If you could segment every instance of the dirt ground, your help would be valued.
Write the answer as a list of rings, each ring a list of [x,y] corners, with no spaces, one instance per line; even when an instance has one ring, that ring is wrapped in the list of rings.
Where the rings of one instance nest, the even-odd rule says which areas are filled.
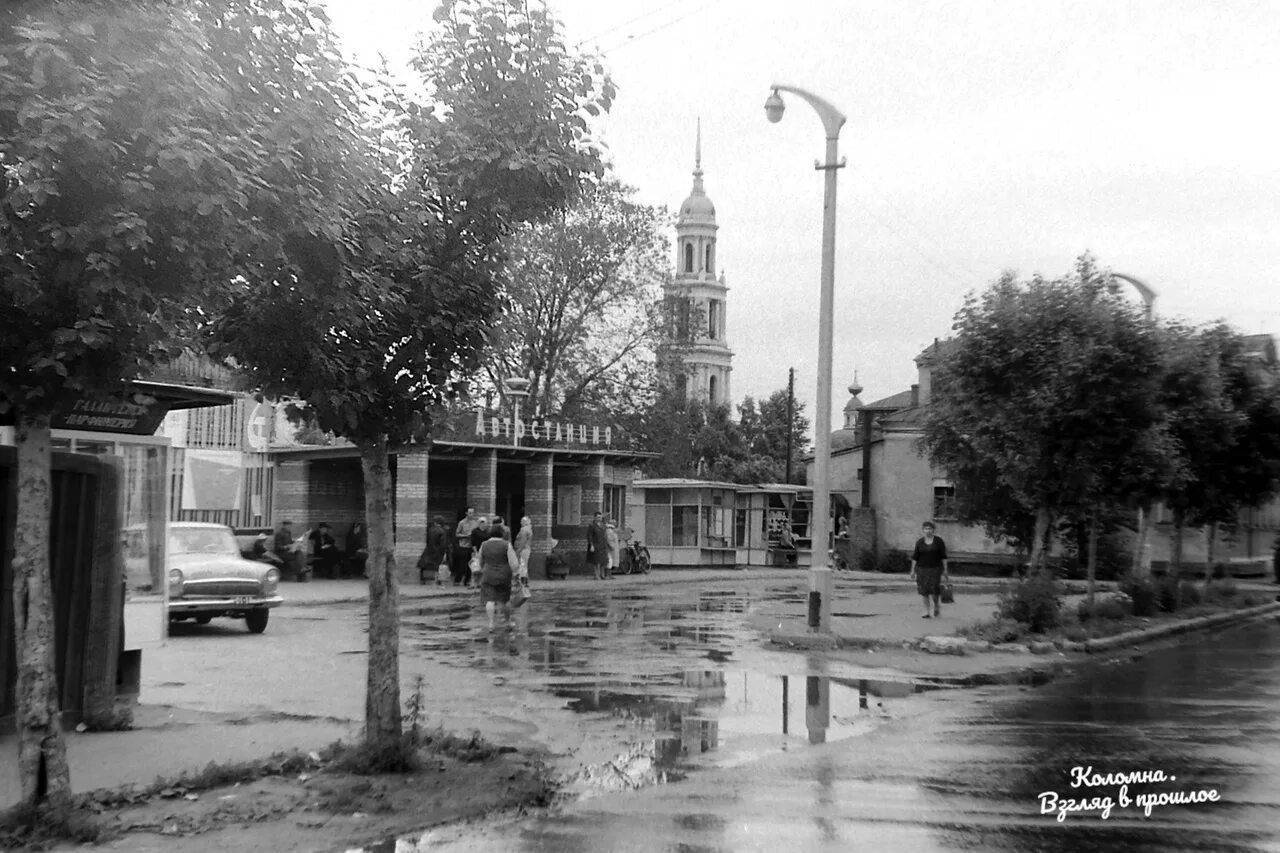
[[[364,846],[369,850],[394,849],[395,837],[447,823],[505,814],[513,817],[530,808],[546,805],[553,794],[540,756],[509,752],[480,761],[465,761],[446,755],[427,755],[419,772],[365,776],[335,771],[311,759],[300,771],[268,776],[252,781],[197,790],[174,786],[147,797],[126,789],[97,792],[92,806],[109,837],[95,849],[182,853],[215,850],[230,853],[269,850],[281,853],[342,850]],[[86,849],[66,842],[47,848],[62,851]]]

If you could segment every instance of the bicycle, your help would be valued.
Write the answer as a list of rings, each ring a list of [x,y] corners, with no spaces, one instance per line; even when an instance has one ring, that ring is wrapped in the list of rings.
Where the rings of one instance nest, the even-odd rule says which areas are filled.
[[[648,574],[651,569],[651,562],[648,549],[638,540],[627,539],[621,550],[618,570],[620,574],[628,575],[634,573],[641,573]]]

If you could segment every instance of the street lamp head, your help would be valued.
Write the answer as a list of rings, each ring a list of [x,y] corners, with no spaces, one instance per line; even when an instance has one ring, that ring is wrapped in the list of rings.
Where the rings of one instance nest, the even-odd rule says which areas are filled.
[[[772,123],[778,123],[783,116],[785,109],[785,105],[777,90],[775,88],[767,99],[764,106],[768,120]]]
[[[517,398],[529,397],[529,389],[531,382],[527,378],[521,377],[511,377],[504,380],[504,384],[507,395]]]

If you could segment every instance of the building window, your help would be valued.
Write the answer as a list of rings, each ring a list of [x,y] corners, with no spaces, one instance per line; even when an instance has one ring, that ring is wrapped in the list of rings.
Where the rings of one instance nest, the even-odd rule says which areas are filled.
[[[625,486],[619,485],[605,485],[603,495],[603,507],[602,512],[605,517],[614,520],[620,529],[627,526],[625,494],[626,490]]]
[[[747,537],[748,513],[745,508],[737,508],[735,511],[734,536],[734,543],[736,547],[741,548],[746,547]]]
[[[693,273],[694,255],[693,245],[691,242],[687,242],[684,247],[684,271],[687,273]]]
[[[933,518],[938,519],[955,519],[957,515],[957,509],[955,489],[954,485],[934,485],[933,490]]]
[[[712,249],[712,245],[707,245],[705,249],[705,271],[709,274],[713,274],[714,270]]]
[[[710,300],[708,303],[707,326],[707,337],[713,340],[718,337],[718,333],[720,310],[720,304],[719,300]]]
[[[708,381],[708,398],[710,406],[714,406],[718,404],[717,397],[717,379],[715,376],[711,376]]]
[[[699,506],[672,506],[671,543],[674,546],[698,547],[698,524]]]

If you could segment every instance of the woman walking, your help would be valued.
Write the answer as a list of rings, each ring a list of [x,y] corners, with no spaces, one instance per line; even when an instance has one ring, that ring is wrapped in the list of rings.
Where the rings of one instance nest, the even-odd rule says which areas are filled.
[[[528,579],[528,568],[533,539],[533,533],[531,519],[527,516],[523,516],[520,520],[520,528],[515,538],[514,547],[519,562],[518,575],[521,579]]]
[[[504,536],[503,526],[495,524],[488,529],[489,538],[481,544],[478,553],[481,572],[480,588],[482,601],[484,602],[490,631],[496,627],[496,611],[501,604],[505,624],[510,625],[511,611],[510,603],[513,577],[520,565],[512,544]]]
[[[929,520],[922,525],[922,537],[916,542],[912,557],[910,575],[916,582],[918,594],[922,597],[925,611],[922,618],[930,618],[930,598],[932,598],[932,616],[936,617],[940,616],[941,584],[948,579],[947,554],[944,541],[935,535],[935,525]]]

